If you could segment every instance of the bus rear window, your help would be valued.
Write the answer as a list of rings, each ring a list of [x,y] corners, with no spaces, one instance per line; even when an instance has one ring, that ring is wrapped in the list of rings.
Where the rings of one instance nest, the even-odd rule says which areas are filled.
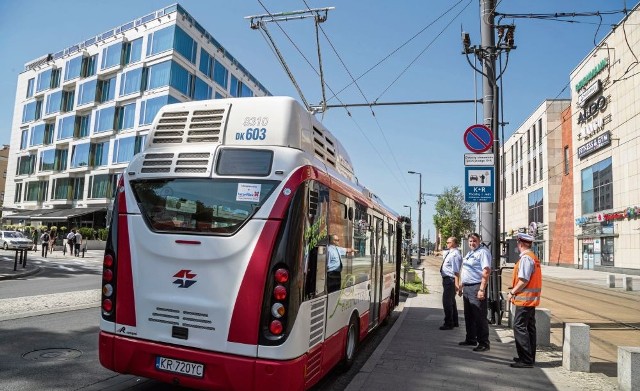
[[[186,179],[161,179],[132,181],[131,186],[143,216],[153,230],[158,231],[185,233],[216,233],[227,234],[235,232],[245,221],[249,219],[268,197],[278,184],[278,181],[254,180],[221,180],[185,178]]]
[[[266,150],[238,149],[220,149],[216,173],[220,175],[266,176],[270,175],[273,157],[273,152]]]

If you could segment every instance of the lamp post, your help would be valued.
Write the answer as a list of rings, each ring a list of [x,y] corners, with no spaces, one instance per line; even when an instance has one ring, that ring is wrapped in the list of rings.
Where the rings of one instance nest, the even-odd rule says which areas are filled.
[[[409,232],[409,244],[408,249],[407,260],[409,263],[410,259],[411,253],[412,235],[412,232]],[[407,205],[404,205],[404,207],[409,208],[409,219],[411,223],[411,228],[412,226],[412,219],[411,214],[412,216],[412,210],[411,206]]]
[[[418,172],[412,171],[408,171],[409,174],[415,174],[419,175],[419,191],[418,196],[419,194],[418,201],[418,254],[418,259],[420,259],[421,253],[421,216],[422,194],[422,174]]]

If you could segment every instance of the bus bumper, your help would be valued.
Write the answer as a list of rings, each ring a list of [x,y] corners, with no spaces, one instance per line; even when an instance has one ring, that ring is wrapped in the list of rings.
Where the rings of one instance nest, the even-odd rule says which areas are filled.
[[[199,350],[194,348],[171,346],[108,333],[101,331],[99,337],[99,357],[101,365],[113,371],[125,374],[131,374],[191,388],[213,390],[279,390],[303,390],[305,386],[304,379],[307,354],[293,360],[281,361],[271,361]],[[204,365],[203,377],[199,378],[187,375],[166,372],[156,369],[155,363],[158,356],[196,363]]]

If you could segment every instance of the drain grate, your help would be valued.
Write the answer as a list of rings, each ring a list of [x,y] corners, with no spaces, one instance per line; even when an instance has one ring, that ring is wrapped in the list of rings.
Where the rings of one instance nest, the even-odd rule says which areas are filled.
[[[65,348],[51,348],[47,349],[42,349],[36,350],[23,354],[22,357],[23,359],[31,361],[61,361],[74,359],[80,357],[83,353],[80,351],[75,349]]]

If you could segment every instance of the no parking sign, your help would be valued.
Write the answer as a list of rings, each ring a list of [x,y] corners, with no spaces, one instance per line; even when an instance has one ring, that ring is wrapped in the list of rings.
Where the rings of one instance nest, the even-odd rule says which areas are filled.
[[[487,151],[492,147],[494,139],[492,131],[486,126],[480,124],[476,124],[469,127],[464,133],[463,139],[466,147],[472,152],[477,153],[481,153]]]

